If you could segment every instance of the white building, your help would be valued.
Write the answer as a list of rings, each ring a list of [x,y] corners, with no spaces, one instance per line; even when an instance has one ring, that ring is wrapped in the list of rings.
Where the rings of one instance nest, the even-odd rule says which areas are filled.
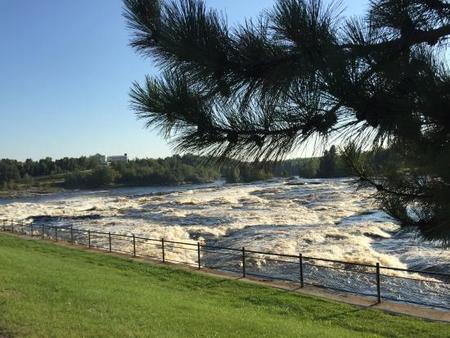
[[[107,158],[107,162],[109,163],[124,162],[128,162],[128,157],[126,153],[124,155],[108,156]]]

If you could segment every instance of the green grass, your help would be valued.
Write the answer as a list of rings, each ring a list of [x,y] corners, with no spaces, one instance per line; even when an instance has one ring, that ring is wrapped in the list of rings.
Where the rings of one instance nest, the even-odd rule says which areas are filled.
[[[450,325],[393,315],[370,309],[363,309],[237,281],[205,276],[175,268],[152,265],[92,252],[83,251],[0,234],[0,337],[217,337],[375,337],[379,336],[398,337],[450,337]]]

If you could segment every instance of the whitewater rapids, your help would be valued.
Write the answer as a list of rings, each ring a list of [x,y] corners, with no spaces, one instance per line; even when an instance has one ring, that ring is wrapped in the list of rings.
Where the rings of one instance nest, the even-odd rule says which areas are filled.
[[[384,266],[422,270],[430,270],[450,273],[450,250],[440,247],[437,243],[423,242],[414,234],[400,230],[399,226],[385,213],[377,209],[370,197],[373,192],[369,189],[357,189],[348,179],[330,180],[281,180],[231,185],[219,183],[211,185],[164,188],[128,188],[106,191],[62,193],[47,196],[0,201],[0,219],[9,219],[37,225],[64,226],[72,225],[76,228],[96,230],[107,232],[129,234],[152,238],[195,243],[201,241],[207,244],[296,255],[300,253],[307,256],[369,264],[379,263]],[[196,253],[179,250],[177,260],[196,260]],[[252,262],[257,266],[264,266],[266,257],[262,256]]]

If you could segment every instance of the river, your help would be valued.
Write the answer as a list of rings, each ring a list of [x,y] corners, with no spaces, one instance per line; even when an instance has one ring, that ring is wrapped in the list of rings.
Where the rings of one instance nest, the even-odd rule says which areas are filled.
[[[369,264],[379,263],[384,266],[422,270],[429,270],[450,273],[450,250],[442,248],[438,243],[422,242],[415,233],[400,231],[399,226],[386,214],[378,209],[370,197],[373,191],[369,189],[357,189],[349,179],[310,180],[299,179],[279,180],[249,184],[226,184],[219,182],[208,185],[172,187],[153,187],[125,188],[101,191],[83,191],[60,193],[43,196],[0,201],[0,219],[12,219],[29,223],[62,226],[71,225],[78,228],[137,235],[151,238],[193,242],[200,240],[207,244],[296,255],[300,252],[307,256]],[[260,255],[248,263],[256,270],[269,269],[277,272],[281,267],[270,263],[265,256]],[[391,294],[400,299],[409,297],[408,290],[395,290],[394,285]],[[180,251],[178,259],[196,259],[194,254]],[[435,301],[440,305],[450,305],[449,291],[444,298]],[[221,257],[210,255],[209,260],[226,265],[226,261],[220,262]],[[347,279],[340,280],[333,274],[336,284],[346,283]],[[423,290],[415,290],[420,294],[415,296],[420,297]],[[401,282],[397,287],[406,288]],[[406,285],[410,290],[415,288],[411,285]]]

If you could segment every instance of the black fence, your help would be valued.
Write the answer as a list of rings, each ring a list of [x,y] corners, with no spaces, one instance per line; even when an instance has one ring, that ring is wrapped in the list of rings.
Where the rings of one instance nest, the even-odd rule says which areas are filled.
[[[383,299],[423,305],[450,310],[450,273],[406,269],[383,266],[379,264],[365,264],[306,256],[301,254],[293,255],[251,250],[244,248],[230,248],[196,242],[183,242],[142,237],[134,234],[120,234],[67,227],[28,224],[3,220],[1,227],[2,231],[24,234],[30,236],[61,241],[116,253],[128,254],[134,257],[144,257],[167,262],[192,266],[199,269],[206,268],[238,274],[244,277],[251,276],[267,280],[276,280],[297,283],[301,287],[308,285],[349,293],[373,297],[379,303]]]

